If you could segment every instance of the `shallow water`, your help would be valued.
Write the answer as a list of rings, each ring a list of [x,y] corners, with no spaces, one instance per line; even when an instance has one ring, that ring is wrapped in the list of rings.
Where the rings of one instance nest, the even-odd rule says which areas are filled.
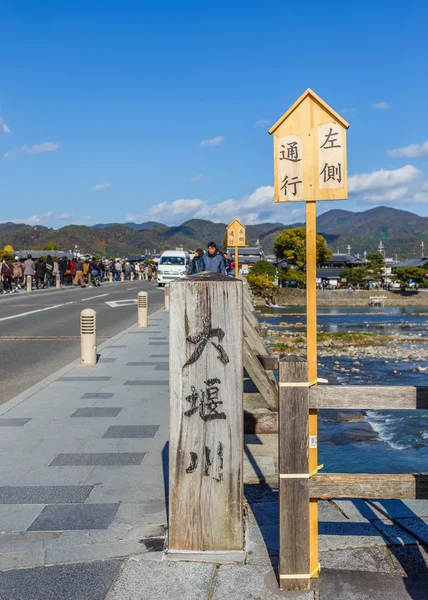
[[[428,472],[428,411],[352,411],[352,421],[348,421],[350,411],[319,411],[319,463],[324,463],[326,472],[404,473],[409,472]],[[345,385],[411,385],[428,386],[428,372],[418,372],[417,367],[428,367],[428,363],[412,361],[396,363],[393,355],[387,365],[384,359],[362,357],[355,366],[355,358],[333,356],[319,358],[318,376],[329,380],[330,384]],[[321,331],[373,331],[381,333],[407,333],[428,339],[428,316],[415,316],[415,312],[428,314],[428,307],[343,308],[318,308],[318,321]],[[271,313],[267,316],[260,319],[278,327],[280,322],[305,324],[304,307],[279,307],[262,311]],[[360,373],[342,372],[341,367],[349,370],[354,367],[360,369]],[[398,343],[394,340],[390,349],[395,349]],[[300,330],[293,327],[292,331]]]

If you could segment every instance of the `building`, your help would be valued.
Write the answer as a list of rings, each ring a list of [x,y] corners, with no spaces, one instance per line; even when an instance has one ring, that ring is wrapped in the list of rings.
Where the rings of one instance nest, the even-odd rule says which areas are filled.
[[[262,248],[258,247],[238,247],[238,253],[239,269],[242,269],[242,273],[248,273],[250,268],[259,260],[264,260],[264,254]],[[235,257],[235,248],[230,246],[227,250],[228,255],[233,261]]]
[[[423,267],[427,262],[428,264],[428,256],[423,256],[425,257],[411,259],[401,262],[395,263],[392,268],[413,267]]]
[[[354,268],[360,266],[364,266],[366,263],[364,259],[356,257],[351,255],[338,253],[339,254],[333,254],[331,258],[324,263],[320,268],[338,268],[342,269],[347,268]]]

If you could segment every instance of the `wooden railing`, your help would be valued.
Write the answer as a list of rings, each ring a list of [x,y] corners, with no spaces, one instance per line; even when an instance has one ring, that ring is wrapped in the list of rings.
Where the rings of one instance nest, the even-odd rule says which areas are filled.
[[[309,472],[309,448],[318,445],[318,440],[309,437],[309,409],[358,409],[381,410],[428,409],[428,387],[401,386],[343,386],[319,385],[315,382],[308,382],[308,364],[302,357],[290,355],[281,359],[271,356],[259,355],[259,361],[265,369],[278,370],[279,402],[279,427],[278,431],[279,447],[280,556],[279,568],[280,588],[284,590],[295,590],[310,589],[310,580],[315,574],[310,572],[310,533],[309,502],[314,499],[349,498],[428,499],[428,474],[336,474]]]

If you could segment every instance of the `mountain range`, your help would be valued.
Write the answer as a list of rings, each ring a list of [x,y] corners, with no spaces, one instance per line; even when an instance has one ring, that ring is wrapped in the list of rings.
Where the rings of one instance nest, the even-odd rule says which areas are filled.
[[[225,233],[226,224],[197,219],[191,219],[178,226],[168,226],[158,222],[97,224],[92,226],[70,225],[59,229],[8,222],[0,224],[0,248],[10,244],[15,250],[42,249],[48,243],[55,243],[59,249],[66,250],[72,249],[76,245],[82,251],[109,257],[138,255],[145,254],[147,249],[158,251],[182,246],[190,250],[199,246],[206,247],[207,242],[214,240],[221,246]],[[331,210],[317,217],[317,232],[324,236],[333,252],[339,250],[343,253],[347,252],[347,246],[351,246],[351,253],[375,252],[381,240],[386,250],[387,257],[397,255],[401,258],[409,258],[420,255],[421,251],[420,245],[422,240],[426,244],[428,253],[428,217],[422,217],[410,212],[386,207],[378,207],[360,212],[355,212],[338,209]],[[247,242],[249,246],[255,245],[258,239],[266,254],[270,253],[277,235],[284,229],[304,226],[303,222],[284,225],[280,223],[262,223],[247,226]]]

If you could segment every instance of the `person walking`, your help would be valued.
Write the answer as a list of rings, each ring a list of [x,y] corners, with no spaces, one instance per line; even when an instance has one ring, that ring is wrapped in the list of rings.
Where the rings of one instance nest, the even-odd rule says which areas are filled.
[[[36,287],[39,289],[43,288],[45,283],[46,265],[42,258],[39,258],[39,259],[36,266]]]
[[[147,279],[149,281],[153,280],[152,279],[153,271],[152,265],[148,263],[146,271]]]
[[[210,242],[208,245],[208,251],[204,258],[206,269],[208,271],[219,274],[226,275],[226,268],[225,261],[223,257],[217,249],[217,246],[215,242]]]
[[[11,261],[3,258],[1,265],[1,275],[3,282],[3,288],[6,293],[12,292],[12,287],[13,267]]]
[[[25,284],[27,280],[27,276],[31,276],[31,286],[33,286],[33,282],[35,274],[35,264],[32,258],[31,254],[28,254],[26,260],[23,265],[24,269],[24,278]]]
[[[86,287],[85,284],[83,277],[83,264],[82,262],[79,258],[75,264],[74,286],[77,286],[80,282],[80,286],[83,288]]]
[[[51,286],[51,280],[52,280],[54,264],[51,255],[47,256],[46,264],[45,287],[48,288]]]
[[[13,264],[13,277],[15,284],[15,289],[17,290],[21,289],[21,283],[23,272],[22,264],[20,260],[16,260]]]
[[[64,286],[66,279],[66,273],[68,269],[68,260],[65,256],[60,259],[59,264],[59,265],[60,284]]]
[[[188,275],[193,275],[205,271],[206,269],[204,257],[204,250],[198,247],[195,251],[195,255],[192,259],[189,265],[188,270]]]

